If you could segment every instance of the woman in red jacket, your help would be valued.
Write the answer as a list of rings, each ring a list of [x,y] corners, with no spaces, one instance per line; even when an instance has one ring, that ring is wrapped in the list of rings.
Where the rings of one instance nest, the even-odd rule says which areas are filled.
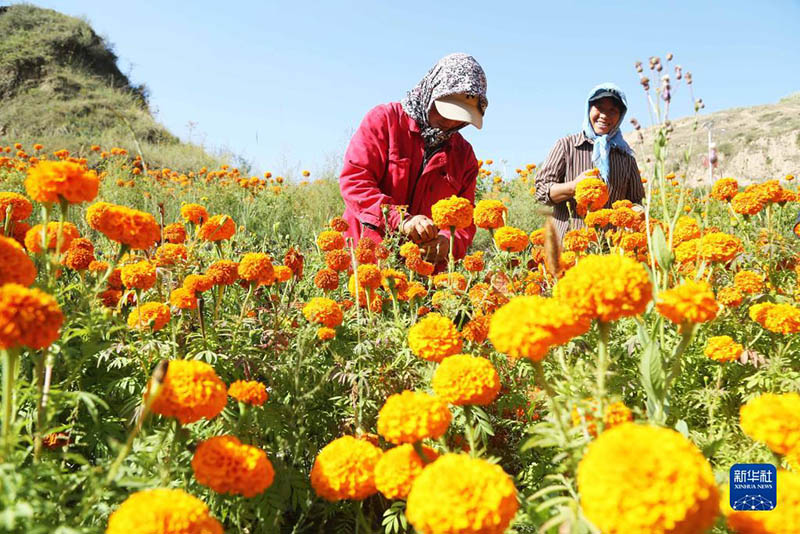
[[[357,240],[364,235],[379,243],[387,231],[386,224],[422,247],[429,261],[440,264],[446,261],[449,251],[449,230],[436,228],[431,218],[431,208],[438,200],[455,195],[474,201],[478,165],[472,147],[457,131],[470,123],[480,129],[487,104],[485,72],[474,58],[465,54],[451,54],[441,59],[402,101],[380,105],[369,111],[349,144],[340,178],[340,187],[346,208],[344,216],[350,226],[347,235]],[[453,252],[456,258],[463,257],[475,234],[475,225],[455,231]],[[402,218],[397,206],[407,206],[407,214]],[[389,211],[385,220],[381,211],[385,205]]]

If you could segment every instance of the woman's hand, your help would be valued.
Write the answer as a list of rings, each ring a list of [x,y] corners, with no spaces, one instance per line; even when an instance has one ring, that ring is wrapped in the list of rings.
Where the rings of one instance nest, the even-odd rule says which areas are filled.
[[[450,244],[448,236],[438,235],[435,238],[419,245],[422,250],[423,258],[431,263],[436,264],[446,261],[448,257]]]
[[[438,229],[430,218],[422,215],[415,215],[403,223],[401,232],[412,241],[419,245],[430,242],[436,238],[438,234]]]

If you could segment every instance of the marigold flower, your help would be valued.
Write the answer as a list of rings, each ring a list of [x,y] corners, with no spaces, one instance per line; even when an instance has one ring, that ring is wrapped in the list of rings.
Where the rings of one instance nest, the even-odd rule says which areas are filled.
[[[209,219],[209,215],[206,208],[198,204],[190,204],[192,203],[182,205],[180,210],[181,216],[185,221],[199,226]]]
[[[452,415],[443,399],[424,393],[405,390],[401,393],[389,396],[378,414],[377,427],[378,433],[388,441],[395,444],[408,443],[412,444],[428,438],[437,439],[445,433],[452,419]]]
[[[744,349],[742,345],[736,342],[728,335],[710,337],[704,350],[704,354],[709,358],[722,363],[737,360],[741,355]]]
[[[199,229],[198,234],[199,238],[205,241],[214,242],[230,239],[234,234],[236,230],[236,225],[232,218],[228,215],[216,215],[209,218]]]
[[[723,497],[723,512],[726,517],[728,526],[735,532],[739,534],[792,534],[800,529],[800,473],[778,469],[775,482],[777,489],[777,500],[775,508],[770,511],[734,511],[730,506],[730,500],[729,493]]]
[[[9,207],[11,207],[10,219],[13,221],[20,221],[26,219],[31,215],[33,207],[29,199],[20,194],[12,192],[0,192],[0,221],[4,221]]]
[[[715,299],[714,294],[709,283],[705,281],[688,280],[673,288],[659,293],[656,308],[659,313],[674,323],[680,325],[687,323],[701,323],[709,321],[716,317],[718,310],[718,304]]]
[[[356,259],[356,261],[359,265],[376,264],[377,262],[377,256],[375,248],[368,248],[360,246],[357,246],[354,251],[354,255]]]
[[[701,234],[699,224],[695,218],[688,216],[681,216],[678,220],[673,231],[673,246],[676,246],[681,243],[687,241],[700,238]]]
[[[171,305],[180,309],[196,309],[198,305],[198,301],[196,295],[191,291],[183,287],[179,287],[171,291],[169,300]]]
[[[157,279],[156,268],[154,264],[146,260],[134,263],[125,265],[121,267],[121,278],[123,285],[127,288],[145,290],[152,288],[155,284]]]
[[[711,232],[704,235],[700,240],[702,257],[707,260],[713,262],[727,262],[733,259],[743,248],[741,241],[738,237],[721,232]]]
[[[604,227],[610,225],[610,217],[615,210],[603,208],[589,213],[585,215],[584,224],[588,227]],[[543,244],[543,238],[540,244]]]
[[[381,284],[381,273],[377,266],[369,264],[367,265],[359,265],[357,271],[358,281],[361,288],[377,289]]]
[[[626,207],[621,207],[612,210],[609,216],[609,222],[614,226],[621,228],[635,229],[639,226],[640,220],[639,216],[633,209]]]
[[[95,170],[89,170],[83,165],[70,161],[52,161],[42,160],[28,170],[28,174],[24,184],[28,195],[32,199],[42,203],[51,203],[63,200],[70,203],[76,203],[92,201],[97,195],[99,187],[99,179]]]
[[[262,406],[268,399],[268,395],[265,384],[255,381],[249,381],[237,380],[230,385],[228,389],[228,395],[243,403],[254,406]]]
[[[404,258],[415,257],[419,257],[421,254],[421,249],[413,242],[409,241],[400,246],[399,255]]]
[[[752,271],[745,270],[737,273],[734,277],[734,286],[743,293],[755,294],[763,291],[765,284],[763,275]]]
[[[326,327],[321,327],[317,329],[316,336],[321,341],[328,341],[334,339],[336,335],[336,330],[332,328]]]
[[[518,510],[517,492],[511,477],[499,466],[478,458],[472,458],[468,455],[447,453],[426,467],[416,478],[409,493],[406,513],[408,520],[418,532],[430,533],[487,534],[503,534]]]
[[[409,347],[416,356],[429,361],[440,362],[445,358],[461,351],[463,343],[462,339],[453,322],[448,318],[437,313],[431,313],[410,328],[408,334]]]
[[[147,329],[154,332],[160,330],[168,323],[171,318],[169,307],[165,304],[157,302],[148,302],[134,308],[129,315],[127,322],[129,328],[143,330]]]
[[[475,312],[481,314],[491,314],[499,307],[507,303],[509,299],[495,288],[484,282],[480,282],[472,286],[468,292],[468,296]]]
[[[719,508],[719,496],[711,466],[694,444],[673,430],[648,425],[625,423],[604,432],[590,444],[578,467],[577,479],[583,513],[597,528],[607,534],[693,534],[704,532],[714,524]],[[675,480],[682,480],[681,485],[676,485]]]
[[[345,246],[345,242],[344,238],[340,232],[331,230],[325,230],[320,233],[317,238],[317,245],[322,251],[327,252],[333,250],[343,249]]]
[[[339,278],[338,273],[334,270],[326,267],[317,272],[314,278],[314,282],[315,286],[325,291],[332,291],[338,288],[339,284]]]
[[[433,272],[435,267],[432,263],[425,261],[419,256],[408,256],[405,263],[408,268],[417,274],[423,277],[430,276]]]
[[[447,229],[452,228],[459,229],[466,228],[472,225],[473,213],[473,206],[471,202],[464,198],[453,195],[453,196],[439,200],[431,208],[431,216],[435,225],[441,229]]]
[[[381,285],[386,291],[390,293],[394,290],[399,298],[408,291],[408,280],[405,274],[397,270],[396,269],[381,269]]]
[[[778,202],[781,198],[782,188],[778,180],[769,180],[764,182],[750,185],[745,188],[745,193],[753,194],[763,205],[771,202]]]
[[[597,234],[591,228],[583,228],[569,231],[565,234],[562,243],[563,249],[567,251],[582,252],[586,251],[589,248],[590,244],[597,241]]]
[[[577,210],[580,215],[584,215],[588,212],[599,210],[605,206],[609,197],[608,188],[606,184],[602,179],[596,178],[587,178],[577,183],[575,190],[575,200],[577,204]]]
[[[236,282],[239,278],[238,270],[239,264],[231,260],[219,260],[209,265],[205,274],[210,278],[215,286],[224,286],[231,285]]]
[[[292,270],[288,267],[283,265],[274,266],[274,273],[275,281],[279,283],[284,283],[291,279],[293,275]]]
[[[310,474],[311,484],[316,494],[330,501],[336,501],[344,499],[363,500],[377,492],[375,485],[375,467],[382,455],[381,450],[368,441],[359,439],[352,436],[343,436],[326,445],[319,453],[316,458]]]
[[[161,387],[152,405],[152,411],[165,417],[174,417],[182,424],[188,424],[197,421],[202,418],[211,419],[217,416],[224,408],[227,402],[227,388],[217,375],[211,365],[198,360],[171,360],[169,364]]]
[[[464,325],[462,332],[463,338],[477,344],[482,344],[487,339],[491,317],[492,316],[482,315],[474,318]]]
[[[217,493],[239,495],[250,498],[262,493],[272,484],[274,477],[274,470],[264,451],[256,447],[242,443],[234,436],[227,435],[213,437],[200,443],[195,452],[191,462],[195,477],[200,484],[209,487]]]
[[[185,246],[181,244],[164,243],[164,244],[158,247],[155,254],[155,261],[158,266],[171,266],[182,261],[186,261],[188,256],[188,252]]]
[[[451,273],[442,273],[433,277],[434,286],[438,288],[448,288],[454,291],[459,292],[466,290],[467,284],[467,280],[462,274],[455,272]]]
[[[738,307],[741,303],[743,299],[743,295],[740,290],[734,287],[725,287],[720,290],[717,295],[717,300],[726,307]]]
[[[491,319],[488,337],[497,350],[513,358],[526,358],[536,361],[541,361],[552,346],[564,344],[571,339],[588,331],[591,322],[585,315],[577,314],[571,306],[559,300],[537,296],[520,296],[513,298],[495,312]]]
[[[272,263],[272,259],[268,254],[262,253],[246,253],[243,257],[238,266],[238,274],[240,278],[246,281],[269,285],[273,283],[274,279],[274,267]]]
[[[479,272],[483,270],[485,266],[483,255],[484,255],[483,251],[477,251],[472,254],[464,257],[463,262],[464,268],[469,272]]]
[[[160,229],[155,219],[151,214],[136,210],[103,202],[98,202],[89,207],[86,214],[87,221],[92,228],[100,232],[113,241],[126,245],[135,250],[144,250],[149,248],[160,239]]]
[[[487,405],[494,401],[500,390],[500,380],[496,370],[488,359],[464,354],[457,354],[444,359],[437,368],[432,379],[432,387],[437,396],[454,405]]]
[[[0,286],[0,349],[13,349],[23,347],[36,350],[47,348],[59,337],[59,333],[64,317],[55,299],[50,295],[34,288],[30,289],[16,283],[6,283]]]
[[[337,216],[332,218],[329,222],[328,226],[334,231],[339,232],[345,232],[349,229],[349,225],[346,220],[339,216]]]
[[[478,202],[475,207],[473,215],[474,222],[477,227],[487,229],[495,229],[505,225],[504,218],[508,210],[506,206],[499,200],[485,199]]]
[[[223,534],[223,527],[217,520],[210,516],[208,508],[205,503],[180,489],[152,489],[137,492],[126,499],[119,508],[110,515],[106,534],[130,534],[134,532],[141,534]]]
[[[34,263],[26,253],[22,246],[13,239],[0,236],[0,286],[9,283],[13,283],[25,286],[30,286],[35,280],[37,271]]]
[[[163,238],[168,242],[174,244],[181,244],[185,242],[186,238],[186,231],[183,225],[179,223],[173,223],[164,227],[162,234]]]
[[[646,270],[642,264],[635,260],[624,256],[614,255],[589,255],[580,259],[575,266],[568,270],[555,287],[553,294],[555,298],[569,305],[577,313],[605,322],[615,321],[622,317],[636,315],[644,312],[652,297],[652,286]]]
[[[68,222],[64,222],[61,232],[60,246],[57,247],[60,223],[52,222],[47,224],[46,237],[46,246],[48,250],[54,250],[58,248],[63,252],[67,251],[72,241],[80,236],[77,227],[73,224]],[[31,253],[37,253],[42,252],[42,239],[45,232],[43,225],[38,224],[29,229],[25,236],[25,247]]]
[[[792,392],[781,394],[765,393],[748,401],[740,410],[740,424],[745,434],[757,441],[764,443],[773,451],[782,455],[787,455],[800,449],[800,394]]]
[[[800,310],[787,303],[775,304],[767,302],[751,306],[749,313],[750,317],[764,328],[772,332],[786,335],[800,332]]]
[[[345,249],[336,249],[327,252],[325,256],[326,264],[328,268],[338,272],[348,270],[351,264],[351,257],[349,252]]]
[[[733,210],[737,213],[745,215],[754,215],[761,211],[764,207],[764,205],[761,201],[755,194],[743,192],[742,193],[738,193],[732,198],[731,203]]]
[[[340,325],[343,319],[343,312],[336,301],[323,297],[315,297],[310,299],[303,309],[303,314],[309,322],[319,324],[330,328],[334,328]]]
[[[732,178],[723,178],[716,181],[713,185],[709,197],[722,201],[730,201],[738,192],[738,181]]]
[[[296,279],[303,279],[304,261],[304,256],[294,247],[290,247],[287,251],[284,256],[283,264],[291,270]]]
[[[523,231],[514,227],[508,226],[504,226],[497,229],[494,234],[494,240],[499,249],[511,252],[521,252],[528,246],[528,235]]]
[[[377,490],[388,499],[405,499],[410,491],[413,483],[416,478],[422,471],[426,464],[435,461],[439,455],[432,449],[428,447],[423,447],[423,453],[426,458],[424,463],[411,444],[404,444],[395,447],[385,452],[375,466],[375,483]]]

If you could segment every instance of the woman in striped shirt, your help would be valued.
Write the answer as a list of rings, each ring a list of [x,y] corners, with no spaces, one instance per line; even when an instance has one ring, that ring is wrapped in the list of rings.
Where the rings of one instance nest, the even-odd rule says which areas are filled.
[[[627,110],[627,102],[624,93],[615,84],[605,83],[594,88],[587,99],[586,114],[582,131],[558,140],[537,173],[536,180],[536,198],[540,202],[553,207],[553,217],[560,239],[569,230],[584,227],[583,221],[578,215],[574,198],[576,185],[581,181],[594,175],[588,171],[597,168],[600,172],[600,177],[608,184],[609,198],[606,207],[610,207],[616,201],[626,199],[631,201],[638,212],[643,212],[641,202],[645,195],[638,168],[632,150],[622,137],[620,126]]]

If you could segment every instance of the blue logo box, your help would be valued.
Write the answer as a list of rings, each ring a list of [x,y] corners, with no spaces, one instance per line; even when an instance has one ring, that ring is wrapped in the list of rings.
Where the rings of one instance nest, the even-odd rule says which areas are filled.
[[[732,509],[739,511],[768,511],[775,508],[777,501],[777,487],[776,483],[777,471],[775,466],[770,464],[735,464],[730,469],[730,505]]]

